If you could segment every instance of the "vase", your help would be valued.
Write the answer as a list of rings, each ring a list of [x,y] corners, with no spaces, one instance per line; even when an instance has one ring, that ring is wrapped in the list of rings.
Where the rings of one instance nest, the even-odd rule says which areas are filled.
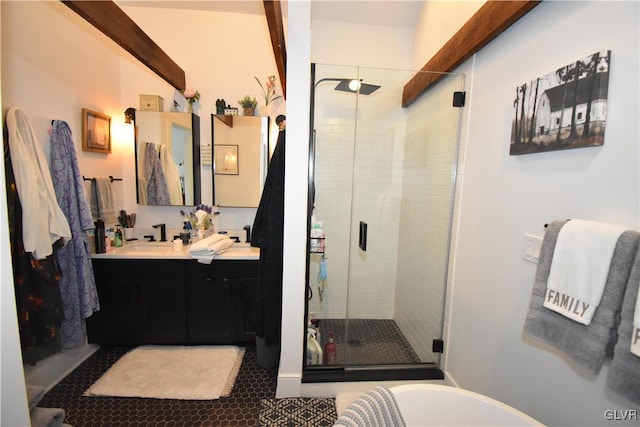
[[[244,107],[244,116],[254,116],[255,111],[255,107]]]
[[[185,107],[185,113],[193,113],[193,104],[191,102],[187,102],[186,106]]]

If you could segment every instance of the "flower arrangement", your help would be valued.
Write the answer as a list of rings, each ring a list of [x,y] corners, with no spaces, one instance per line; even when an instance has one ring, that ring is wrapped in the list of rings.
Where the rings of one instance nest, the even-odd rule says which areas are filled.
[[[181,92],[188,102],[189,104],[193,104],[199,100],[201,95],[200,94],[198,90],[194,90],[190,88],[186,88]]]
[[[238,103],[241,107],[246,108],[255,108],[257,105],[257,101],[255,97],[253,97],[253,98],[248,95],[246,95],[243,99],[239,100],[238,99]]]
[[[271,102],[277,99],[283,97],[280,95],[276,95],[276,86],[275,82],[277,79],[275,75],[269,75],[264,87],[259,79],[254,76],[254,77],[260,86],[263,92],[265,103],[266,106]]]
[[[214,216],[220,213],[216,211],[214,212],[212,206],[201,204],[194,207],[194,209],[189,212],[186,212],[180,209],[180,213],[183,217],[183,221],[189,222],[191,229],[195,230],[199,228],[208,229],[212,226],[213,222],[212,221]]]

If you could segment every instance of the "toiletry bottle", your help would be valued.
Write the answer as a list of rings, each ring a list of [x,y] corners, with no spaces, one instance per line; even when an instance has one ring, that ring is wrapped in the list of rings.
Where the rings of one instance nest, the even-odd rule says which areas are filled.
[[[104,221],[99,218],[95,221],[96,232],[95,230],[95,241],[96,253],[100,254],[101,253],[105,253],[105,226]]]
[[[114,243],[115,247],[122,247],[123,245],[123,240],[124,242],[123,235],[122,230],[121,230],[119,225],[117,225],[116,228],[114,236]]]
[[[191,235],[187,225],[190,222],[186,221],[185,220],[183,227],[180,234],[180,238],[182,239],[183,245],[188,245]]]
[[[111,228],[106,228],[105,231],[105,252],[107,252],[110,250],[111,246],[112,238],[111,240],[112,230]]]
[[[336,363],[337,357],[337,346],[334,340],[334,335],[333,331],[329,331],[328,336],[328,341],[325,345],[325,349],[324,353],[325,359],[325,363],[330,365]]]

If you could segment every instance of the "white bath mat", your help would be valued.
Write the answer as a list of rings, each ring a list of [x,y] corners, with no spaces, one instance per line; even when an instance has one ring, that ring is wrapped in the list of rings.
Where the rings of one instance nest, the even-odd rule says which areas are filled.
[[[245,349],[234,346],[142,346],[134,349],[123,356],[84,393],[85,396],[109,396],[193,400],[211,400],[230,395],[243,358]]]

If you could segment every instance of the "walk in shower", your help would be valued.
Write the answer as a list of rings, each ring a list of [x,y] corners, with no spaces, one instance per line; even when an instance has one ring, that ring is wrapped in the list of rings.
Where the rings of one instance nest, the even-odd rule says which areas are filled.
[[[312,64],[309,184],[309,255],[307,259],[307,297],[305,314],[312,330],[305,332],[305,357],[302,382],[401,379],[435,379],[444,377],[439,367],[442,345],[445,295],[455,193],[461,108],[458,101],[464,93],[464,75],[438,74],[439,81],[408,107],[402,107],[404,86],[416,75],[415,71],[318,64]],[[326,359],[325,347],[331,333],[337,348],[335,358]]]

